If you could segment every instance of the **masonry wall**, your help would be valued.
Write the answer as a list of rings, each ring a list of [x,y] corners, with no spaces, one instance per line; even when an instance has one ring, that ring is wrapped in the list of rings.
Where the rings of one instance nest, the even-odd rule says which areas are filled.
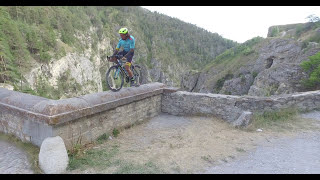
[[[313,91],[298,93],[276,96],[266,97],[244,96],[237,96],[217,94],[193,93],[182,91],[178,91],[176,92],[163,94],[162,105],[162,112],[174,115],[210,115],[221,118],[236,125],[240,125],[245,123],[241,121],[250,121],[250,117],[243,115],[251,115],[254,113],[261,113],[267,111],[276,111],[287,108],[293,108],[302,111],[308,111],[320,109],[320,91]],[[249,122],[245,122],[246,125]]]
[[[53,127],[53,136],[61,136],[64,142],[69,150],[77,141],[81,139],[81,144],[86,144],[96,140],[97,138],[105,133],[111,135],[114,128],[120,130],[131,126],[138,123],[141,123],[148,120],[153,117],[157,116],[161,111],[161,95],[157,95],[124,105],[105,111],[88,116],[80,118],[76,120],[67,122]]]
[[[47,137],[61,136],[65,142],[67,149],[81,137],[81,143],[85,144],[93,141],[101,135],[105,133],[111,134],[113,129],[121,129],[151,118],[157,115],[161,112],[161,98],[165,85],[161,83],[151,83],[132,88],[124,88],[117,92],[108,91],[90,94],[72,98],[57,100],[53,100],[18,92],[0,88],[0,132],[8,134],[12,134],[19,138],[25,142],[30,142],[40,147],[42,142]]]
[[[202,115],[219,117],[236,126],[244,126],[249,123],[253,113],[261,113],[267,111],[275,111],[286,108],[292,108],[303,111],[320,110],[320,91],[314,91],[284,95],[267,97],[243,96],[236,96],[216,94],[193,93],[182,91],[177,91],[177,88],[169,88],[161,83],[151,83],[132,88],[124,88],[117,92],[100,92],[72,98],[57,100],[52,100],[27,94],[0,88],[0,132],[14,135],[24,141],[28,141],[40,147],[43,140],[48,137],[61,136],[63,139],[68,149],[80,139],[82,144],[89,143],[96,140],[100,135],[107,134],[112,134],[113,129],[122,129],[147,120],[158,115],[161,112],[176,115]]]

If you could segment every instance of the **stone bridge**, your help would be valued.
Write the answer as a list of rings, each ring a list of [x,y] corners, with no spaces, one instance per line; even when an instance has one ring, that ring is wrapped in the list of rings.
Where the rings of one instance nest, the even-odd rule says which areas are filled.
[[[57,100],[53,100],[41,97],[0,88],[0,132],[14,135],[25,142],[29,142],[40,147],[43,140],[48,137],[62,136],[68,150],[76,143],[86,144],[96,140],[97,138],[105,133],[112,134],[113,129],[122,129],[147,120],[158,115],[162,112],[174,115],[196,115],[215,116],[223,119],[235,126],[246,126],[250,121],[252,114],[267,111],[274,111],[285,108],[295,108],[299,110],[307,111],[319,109],[320,105],[320,91],[314,91],[277,96],[265,97],[243,96],[236,96],[216,94],[192,93],[178,90],[177,88],[168,87],[161,83],[152,83],[139,86],[141,87],[124,88],[117,92],[105,91],[72,98]]]

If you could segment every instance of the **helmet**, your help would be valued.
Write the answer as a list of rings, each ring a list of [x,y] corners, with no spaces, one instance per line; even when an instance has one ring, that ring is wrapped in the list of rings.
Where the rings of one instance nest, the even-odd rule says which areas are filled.
[[[128,29],[126,28],[122,28],[119,30],[119,34],[127,34],[128,33]]]

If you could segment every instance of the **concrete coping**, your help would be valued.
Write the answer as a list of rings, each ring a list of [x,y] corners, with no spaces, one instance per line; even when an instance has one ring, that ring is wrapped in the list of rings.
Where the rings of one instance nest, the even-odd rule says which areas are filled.
[[[163,83],[155,83],[145,84],[138,87],[128,88],[123,88],[117,92],[107,91],[89,94],[81,96],[66,99],[54,100],[19,92],[8,90],[4,88],[0,88],[0,107],[3,111],[7,111],[24,116],[28,119],[28,118],[52,125],[57,125],[76,119],[118,107],[119,106],[143,99],[149,97],[163,93],[163,89],[166,87]]]

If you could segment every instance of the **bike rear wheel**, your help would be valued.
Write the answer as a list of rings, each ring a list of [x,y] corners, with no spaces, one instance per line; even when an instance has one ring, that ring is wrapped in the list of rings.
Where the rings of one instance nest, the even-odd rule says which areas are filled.
[[[115,66],[110,67],[106,74],[106,80],[107,86],[110,90],[115,92],[120,90],[122,88],[124,81],[124,75],[120,68],[121,67]]]
[[[134,83],[136,87],[140,86],[142,82],[141,73],[141,67],[138,65],[134,65],[132,68],[133,74],[135,77]]]

